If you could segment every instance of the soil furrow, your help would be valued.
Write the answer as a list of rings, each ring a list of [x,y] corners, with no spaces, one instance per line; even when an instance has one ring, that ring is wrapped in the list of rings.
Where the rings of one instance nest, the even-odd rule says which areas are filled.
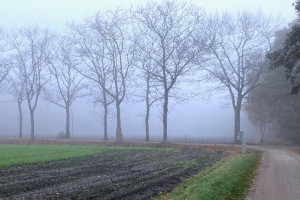
[[[34,164],[30,164],[0,168],[0,197],[7,199],[87,199],[146,199],[156,195],[161,192],[168,191],[177,184],[186,178],[202,170],[211,165],[223,157],[223,154],[219,152],[208,152],[204,150],[194,149],[185,149],[177,152],[171,151],[142,150],[110,151],[97,155]]]

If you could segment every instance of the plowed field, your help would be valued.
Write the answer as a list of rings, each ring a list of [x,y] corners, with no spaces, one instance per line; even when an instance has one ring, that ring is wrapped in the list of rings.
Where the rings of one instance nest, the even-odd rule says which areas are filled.
[[[169,191],[176,185],[193,175],[212,165],[225,155],[220,151],[207,151],[203,149],[181,149],[177,151],[150,150],[112,150],[96,155],[31,164],[27,164],[3,167],[0,168],[0,198],[7,199],[131,199],[148,199],[161,193]]]

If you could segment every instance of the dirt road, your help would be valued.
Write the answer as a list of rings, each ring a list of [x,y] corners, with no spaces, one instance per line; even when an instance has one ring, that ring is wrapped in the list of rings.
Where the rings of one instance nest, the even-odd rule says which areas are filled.
[[[257,146],[249,146],[252,148],[258,149],[263,151],[263,158],[261,167],[249,196],[247,199],[250,200],[300,200],[300,155],[292,151],[292,148],[288,147],[279,147]]]

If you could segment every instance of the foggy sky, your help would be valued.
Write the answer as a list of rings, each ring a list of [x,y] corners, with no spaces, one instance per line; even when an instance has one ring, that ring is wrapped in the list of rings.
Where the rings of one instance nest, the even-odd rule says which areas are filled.
[[[114,6],[128,7],[147,2],[139,0],[129,0],[125,1],[113,0],[108,1],[98,0],[37,0],[0,0],[0,25],[9,28],[17,26],[36,24],[47,27],[59,32],[63,31],[66,21],[80,21],[97,11],[116,7]],[[204,100],[200,97],[196,97],[190,100],[181,104],[171,105],[168,121],[168,135],[170,139],[173,137],[179,137],[183,139],[185,134],[188,138],[199,137],[224,137],[233,138],[234,115],[231,105],[222,109],[222,95],[215,95],[208,100]],[[293,0],[278,0],[274,1],[270,0],[222,0],[194,0],[193,2],[203,7],[209,12],[228,10],[232,11],[249,9],[253,10],[260,9],[266,14],[281,15],[288,23],[296,18],[295,12],[292,6]],[[71,121],[71,136],[78,138],[94,138],[103,139],[102,114],[101,106],[94,108],[89,99],[82,99],[75,102],[72,108],[73,124]],[[39,101],[35,116],[36,124],[36,138],[48,136],[52,137],[56,137],[59,132],[65,130],[65,115],[64,110],[45,101],[41,97]],[[144,112],[144,103],[138,103],[126,102],[121,106],[122,124],[122,131],[125,140],[131,136],[137,136],[142,139],[144,138],[144,123],[143,118],[138,116]],[[0,92],[0,137],[18,137],[18,120],[17,103],[10,97]],[[150,122],[150,140],[154,137],[162,138],[162,124],[160,115],[156,107],[151,111]],[[245,131],[250,137],[257,131],[250,123],[247,119],[247,114],[242,111],[241,129]],[[109,139],[115,139],[115,125],[114,106],[110,106],[110,112],[108,128]],[[29,113],[25,100],[23,105],[24,113],[24,137],[29,137],[30,130],[29,121]]]
[[[102,10],[110,8],[115,8],[116,6],[127,7],[143,4],[147,1],[145,0],[128,0],[124,1],[116,0],[59,0],[13,0],[0,0],[0,25],[11,26],[16,26],[32,24],[38,24],[52,28],[56,30],[62,30],[67,21],[79,21],[99,10]],[[292,4],[294,0],[237,0],[192,0],[190,1],[204,8],[209,12],[213,12],[217,11],[221,12],[225,10],[231,11],[253,10],[261,9],[265,14],[271,14],[275,16],[280,15],[289,22],[296,18],[295,10]]]

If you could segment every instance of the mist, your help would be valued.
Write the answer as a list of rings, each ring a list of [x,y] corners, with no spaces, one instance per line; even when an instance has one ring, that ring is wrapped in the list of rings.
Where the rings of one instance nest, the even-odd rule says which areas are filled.
[[[234,126],[235,120],[235,114],[229,99],[223,99],[228,92],[224,90],[216,90],[211,97],[204,92],[208,89],[203,82],[191,85],[187,84],[178,87],[188,96],[183,101],[170,98],[168,112],[168,140],[174,141],[197,142],[195,141],[209,142],[213,141],[228,142],[234,141],[233,134],[236,130]],[[1,19],[0,23],[8,30],[34,24],[41,27],[47,27],[52,31],[60,34],[64,33],[65,25],[76,25],[83,22],[86,17],[93,16],[95,12],[111,9],[117,6],[131,10],[138,6],[145,6],[146,2],[131,1],[124,3],[117,1],[108,2],[90,1],[66,1],[62,3],[58,1],[44,2],[23,1],[17,4],[9,1],[4,1],[0,3]],[[70,135],[72,139],[104,139],[103,126],[103,109],[100,104],[95,104],[92,96],[86,95],[84,97],[76,99],[70,107]],[[108,106],[108,116],[107,131],[109,140],[116,140],[116,131],[121,131],[125,140],[145,140],[144,114],[145,108],[143,101],[134,101],[134,95],[130,92],[120,106],[121,114],[122,130],[118,130],[116,118],[117,113],[113,104]],[[42,91],[35,112],[35,138],[57,138],[59,134],[65,132],[65,110],[49,102]],[[12,96],[7,94],[7,82],[1,86],[0,107],[0,137],[13,138],[18,138],[18,110],[17,103]],[[157,101],[150,111],[149,126],[150,141],[161,141],[164,126],[163,122],[162,101]],[[241,5],[245,9],[249,7],[250,1],[243,3],[234,1],[229,4],[203,1],[195,3],[205,9],[210,13],[227,10],[234,13]],[[260,9],[267,14],[275,10],[277,15],[285,13],[285,18],[289,21],[295,18],[295,14],[290,11],[294,8],[278,6],[269,2],[268,7],[264,4],[256,4],[251,2],[251,10]],[[255,142],[259,141],[259,130],[248,120],[248,116],[242,107],[240,129],[246,133],[248,139]],[[30,138],[30,112],[27,107],[26,99],[23,104],[23,138]],[[17,15],[12,15],[11,9],[14,9]],[[197,76],[201,76],[202,72],[196,72]],[[284,5],[288,5],[284,0]],[[115,97],[118,102],[119,97]]]
[[[208,100],[196,99],[172,106],[169,119],[169,137],[170,141],[185,141],[185,134],[188,142],[198,142],[196,141],[209,142],[215,141],[224,142],[232,142],[232,138],[234,119],[234,114],[230,105],[224,108],[220,102],[222,100],[215,97]],[[71,135],[73,139],[103,139],[103,120],[101,106],[95,106],[87,99],[80,99],[72,105],[71,114]],[[44,100],[37,106],[36,117],[36,138],[57,138],[58,134],[65,131],[65,115],[64,110]],[[145,139],[145,134],[144,117],[141,116],[144,110],[144,103],[132,103],[128,102],[122,106],[123,111],[122,118],[123,125],[122,129],[125,140],[139,140],[141,141]],[[18,138],[18,113],[17,104],[10,95],[1,95],[0,112],[0,130],[1,137],[14,138]],[[161,115],[157,109],[153,109],[150,118],[150,141],[161,141],[162,137],[162,128]],[[246,133],[248,138],[255,142],[259,140],[259,136],[257,128],[252,125],[248,118],[246,113],[242,113],[242,128]],[[108,138],[115,141],[115,130],[116,132],[114,108],[111,105],[110,110],[112,112],[109,116],[108,133]],[[30,123],[29,112],[24,105],[24,138],[30,138]]]
[[[125,1],[115,0],[0,0],[0,199],[205,199],[300,199],[299,187],[300,183],[300,60],[300,0],[129,0]]]

